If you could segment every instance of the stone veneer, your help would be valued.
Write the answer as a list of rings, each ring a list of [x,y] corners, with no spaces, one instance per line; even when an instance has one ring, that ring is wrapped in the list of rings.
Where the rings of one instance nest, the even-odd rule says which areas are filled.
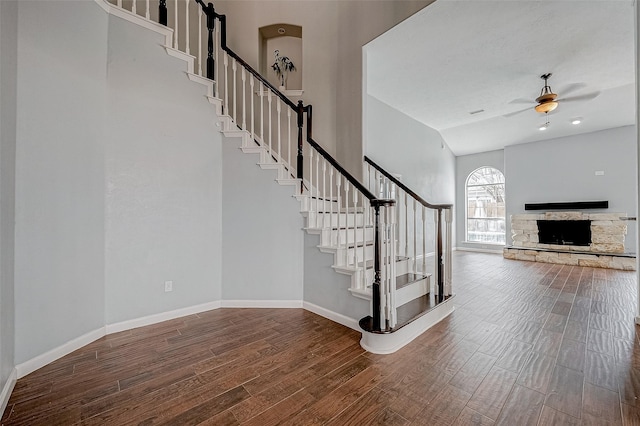
[[[539,214],[519,214],[511,216],[511,227],[513,247],[505,248],[503,254],[506,259],[522,260],[615,269],[636,270],[636,261],[635,256],[623,255],[625,248],[624,243],[627,230],[626,213],[594,213],[572,212],[547,212]],[[578,246],[543,244],[538,243],[538,231],[537,220],[591,220],[591,237],[592,241],[589,246]]]

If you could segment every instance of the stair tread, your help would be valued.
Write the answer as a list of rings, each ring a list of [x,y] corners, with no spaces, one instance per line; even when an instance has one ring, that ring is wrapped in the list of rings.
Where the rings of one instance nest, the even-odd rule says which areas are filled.
[[[407,274],[400,275],[396,277],[396,289],[400,289],[416,282],[423,280],[428,277],[427,275],[411,273],[405,273]]]
[[[382,333],[392,333],[396,331],[419,318],[453,296],[448,296],[443,298],[444,300],[438,301],[438,297],[430,293],[412,300],[397,308],[397,322],[394,328],[387,332]],[[365,331],[374,332],[373,321],[372,316],[368,316],[361,319],[359,322],[360,327]]]

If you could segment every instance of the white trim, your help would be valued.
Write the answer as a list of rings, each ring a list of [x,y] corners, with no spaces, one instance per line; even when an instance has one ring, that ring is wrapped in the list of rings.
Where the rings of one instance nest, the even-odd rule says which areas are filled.
[[[98,5],[109,14],[116,16],[155,32],[165,37],[165,46],[172,46],[173,32],[175,30],[160,24],[156,23],[136,14],[134,14],[124,9],[111,4],[104,0],[94,0]]]
[[[100,327],[59,346],[20,364],[15,367],[17,374],[17,378],[19,379],[38,369],[43,367],[56,360],[100,338],[105,336],[105,327]]]
[[[17,380],[17,371],[15,367],[11,372],[0,394],[0,419],[4,414],[6,408],[11,394]]]
[[[354,319],[338,313],[334,312],[322,307],[309,302],[303,301],[302,307],[306,310],[314,313],[330,320],[359,332],[362,332],[362,330],[359,326],[358,321]]]
[[[303,308],[302,300],[224,300],[220,302],[222,308]]]
[[[206,311],[217,309],[221,307],[220,300],[206,303],[156,314],[111,324],[105,325],[106,334],[110,334],[131,329],[154,324],[165,321],[177,318],[195,314]]]
[[[452,250],[459,251],[478,252],[485,253],[498,254],[502,254],[505,247],[506,246],[499,246],[502,248],[498,249],[478,248],[471,247],[459,246]]]
[[[378,334],[362,331],[361,347],[369,352],[377,354],[388,354],[393,353],[400,349],[409,343],[450,314],[454,310],[453,297],[452,297],[421,317],[392,333],[384,334]]]

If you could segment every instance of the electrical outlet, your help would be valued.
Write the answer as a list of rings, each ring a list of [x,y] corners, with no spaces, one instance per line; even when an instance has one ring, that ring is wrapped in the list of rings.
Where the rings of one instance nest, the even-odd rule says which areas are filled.
[[[164,286],[165,284],[164,290],[165,288],[165,292],[171,292],[173,289],[173,281],[165,281]]]

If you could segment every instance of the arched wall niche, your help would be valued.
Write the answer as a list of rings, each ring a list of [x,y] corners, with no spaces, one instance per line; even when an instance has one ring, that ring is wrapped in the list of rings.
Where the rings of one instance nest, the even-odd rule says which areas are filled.
[[[302,27],[294,24],[277,23],[259,28],[259,57],[260,71],[262,75],[266,76],[268,81],[277,87],[281,85],[276,74],[271,67],[275,60],[274,51],[279,50],[281,56],[288,56],[296,67],[296,71],[288,73],[286,90],[302,90],[302,76],[303,72],[302,53]]]

